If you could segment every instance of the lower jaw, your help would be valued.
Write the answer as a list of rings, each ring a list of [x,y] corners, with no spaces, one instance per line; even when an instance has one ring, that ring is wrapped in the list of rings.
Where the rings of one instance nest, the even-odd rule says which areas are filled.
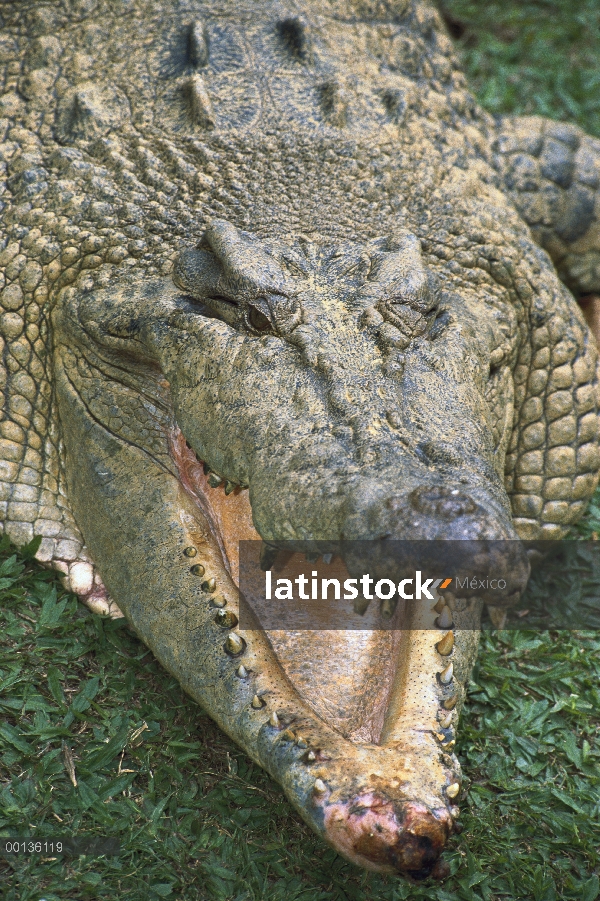
[[[310,726],[288,701],[271,711],[271,703],[265,707],[277,735],[275,764],[265,766],[283,785],[306,820],[345,857],[358,865],[384,873],[402,873],[421,878],[433,872],[443,876],[444,866],[436,862],[456,824],[461,777],[458,761],[453,754],[455,727],[472,663],[476,654],[479,607],[473,601],[458,615],[464,629],[436,629],[437,610],[431,605],[409,631],[266,632],[268,640],[298,699],[311,710]],[[237,488],[227,496],[223,487],[210,487],[202,465],[187,446],[181,432],[172,436],[171,449],[184,490],[207,521],[221,553],[221,570],[215,577],[220,584],[225,576],[238,582],[238,540],[245,539],[261,540],[254,528],[247,493]],[[298,760],[310,774],[310,791],[291,785]],[[333,749],[319,725],[327,723],[341,740],[343,749]],[[438,644],[452,631],[453,646],[447,654],[440,654]],[[448,682],[439,681],[451,661],[454,674]],[[249,646],[257,633],[237,632]],[[237,618],[237,607],[233,597],[225,608]],[[202,566],[202,559],[194,557],[195,564]]]

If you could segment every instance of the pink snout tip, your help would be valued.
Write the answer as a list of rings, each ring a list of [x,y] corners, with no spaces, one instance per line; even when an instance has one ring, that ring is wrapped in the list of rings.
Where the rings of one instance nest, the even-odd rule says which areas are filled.
[[[439,859],[453,828],[451,816],[446,808],[431,810],[424,805],[415,801],[393,802],[373,792],[366,792],[349,800],[323,804],[324,822],[326,838],[340,854],[360,866],[383,873],[401,873],[420,880],[431,875],[439,879],[445,878],[449,872],[447,864]]]

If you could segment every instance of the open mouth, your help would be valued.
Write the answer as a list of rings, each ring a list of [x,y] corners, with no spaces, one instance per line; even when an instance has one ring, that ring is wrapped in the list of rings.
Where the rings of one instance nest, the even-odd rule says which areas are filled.
[[[477,642],[477,633],[470,629],[457,632],[450,609],[439,595],[410,631],[376,630],[287,631],[270,629],[265,635],[296,696],[314,713],[310,725],[288,703],[273,708],[268,692],[254,694],[251,711],[265,719],[271,732],[275,732],[278,756],[292,754],[311,776],[312,786],[300,811],[339,852],[355,863],[380,872],[408,874],[417,879],[446,873],[439,856],[456,825],[461,776],[454,750],[456,721],[464,683]],[[210,528],[211,553],[204,553],[201,541],[185,549],[190,568],[209,595],[215,618],[223,623],[226,649],[236,660],[242,680],[252,674],[250,665],[244,662],[254,634],[237,628],[239,611],[233,593],[220,591],[223,584],[239,583],[238,541],[261,539],[253,524],[248,491],[211,472],[197,457],[178,428],[171,434],[170,447],[183,489]],[[475,602],[470,602],[468,616],[476,617]],[[291,776],[276,775],[285,787]],[[331,743],[331,728],[340,740]]]
[[[269,639],[283,668],[299,693],[315,711],[349,740],[378,743],[381,734],[389,697],[389,689],[394,677],[394,662],[398,656],[399,634],[389,630],[344,631],[332,629],[324,631],[268,630]],[[252,522],[252,513],[247,491],[210,472],[198,459],[178,429],[171,437],[171,451],[178,468],[181,483],[211,524],[212,535],[219,546],[223,568],[239,587],[239,540],[261,540]],[[217,573],[215,582],[223,581]]]

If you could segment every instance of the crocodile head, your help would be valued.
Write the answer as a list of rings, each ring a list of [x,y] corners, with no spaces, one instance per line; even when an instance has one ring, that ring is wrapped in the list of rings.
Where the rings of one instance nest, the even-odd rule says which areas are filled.
[[[503,484],[504,456],[512,425],[512,381],[508,376],[518,337],[515,312],[508,306],[452,294],[422,262],[419,241],[407,231],[362,245],[333,245],[302,239],[287,244],[260,240],[218,219],[209,226],[200,245],[179,255],[172,278],[184,294],[173,302],[188,334],[184,360],[170,356],[165,372],[170,383],[177,423],[195,452],[225,483],[248,487],[254,525],[266,542],[288,539],[469,538],[515,538]]]
[[[262,240],[222,220],[212,220],[198,246],[179,254],[171,283],[134,281],[118,289],[81,293],[69,288],[55,314],[57,376],[69,463],[70,500],[107,587],[160,659],[243,746],[279,780],[302,815],[346,857],[372,869],[423,876],[431,872],[452,828],[459,780],[451,733],[477,643],[471,631],[446,638],[453,662],[440,683],[439,673],[447,663],[425,619],[408,640],[391,633],[334,633],[324,643],[319,633],[234,633],[224,640],[216,624],[236,627],[237,540],[260,536],[265,542],[385,538],[516,539],[503,482],[504,459],[513,426],[513,368],[520,339],[515,310],[497,297],[445,289],[443,277],[425,268],[418,239],[406,230],[364,243],[340,244],[313,236]],[[512,566],[518,587],[527,579],[528,565],[516,541]]]

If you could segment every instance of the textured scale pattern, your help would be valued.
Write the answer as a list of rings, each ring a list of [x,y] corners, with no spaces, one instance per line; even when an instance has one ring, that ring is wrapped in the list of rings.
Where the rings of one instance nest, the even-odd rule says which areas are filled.
[[[38,558],[71,573],[73,585],[85,594],[90,589],[90,569],[77,563],[88,559],[66,501],[55,407],[46,370],[47,328],[45,313],[49,296],[76,281],[80,288],[109,285],[115,267],[143,266],[147,275],[168,273],[172,255],[183,239],[200,230],[207,211],[239,219],[250,198],[260,213],[260,194],[280,193],[280,212],[292,225],[302,225],[299,195],[293,180],[304,176],[277,137],[283,121],[314,119],[305,140],[313,141],[315,130],[335,131],[344,124],[354,135],[341,149],[348,161],[348,179],[330,199],[339,208],[352,195],[354,213],[380,222],[396,210],[383,207],[376,185],[389,186],[391,148],[380,150],[382,127],[394,138],[398,123],[437,94],[443,114],[449,96],[460,115],[474,107],[454,63],[448,39],[432,30],[437,14],[401,2],[393,8],[393,25],[387,5],[380,8],[381,57],[388,82],[365,97],[347,74],[353,53],[374,41],[371,25],[360,20],[376,11],[367,6],[348,16],[343,4],[332,14],[347,19],[345,40],[327,41],[327,20],[317,15],[309,27],[293,16],[253,26],[254,9],[245,10],[246,28],[226,20],[218,4],[206,8],[203,21],[192,18],[195,4],[181,5],[179,17],[163,17],[159,4],[84,3],[70,5],[70,22],[59,4],[42,8],[27,3],[1,9],[0,61],[3,67],[3,93],[0,102],[0,157],[4,178],[4,222],[6,245],[0,256],[2,275],[2,386],[4,394],[0,465],[3,528],[18,545],[42,534]],[[323,225],[351,233],[354,222],[324,222],[318,199],[313,213]],[[234,139],[239,131],[254,130],[254,152]],[[441,80],[423,95],[416,85],[435,71]],[[368,156],[356,156],[352,139],[366,138]],[[133,56],[118,51],[132,42],[137,45]],[[416,25],[425,36],[417,41],[408,31]],[[173,139],[186,126],[184,146]],[[370,196],[360,196],[363,182]],[[315,154],[315,171],[322,165]]]
[[[261,235],[275,216],[283,228],[347,239],[354,237],[358,219],[364,237],[384,233],[397,215],[409,215],[430,265],[442,264],[458,289],[509,298],[522,322],[550,270],[544,259],[524,259],[518,237],[527,231],[507,207],[488,213],[504,180],[522,214],[574,284],[590,289],[596,285],[597,223],[580,234],[585,215],[597,222],[598,146],[575,129],[525,120],[502,122],[493,154],[488,141],[496,137],[494,123],[469,96],[436,11],[409,1],[308,6],[301,14],[274,3],[271,16],[255,17],[253,4],[239,4],[233,16],[220,4],[180,3],[176,16],[165,15],[161,3],[85,1],[68,5],[23,3],[3,7],[0,61],[3,69],[0,125],[5,244],[0,254],[3,409],[1,440],[2,511],[7,533],[19,544],[40,532],[44,538],[38,556],[64,570],[87,557],[66,500],[52,387],[47,375],[47,304],[66,285],[107,287],[118,274],[142,267],[146,275],[167,275],[177,249],[200,235],[209,216],[222,216]],[[577,388],[595,364],[592,357],[578,358],[560,334],[563,311],[557,297],[556,323],[543,323],[532,335],[533,347],[523,345],[516,371],[517,426],[507,456],[508,487],[522,534],[555,535],[580,513],[598,470],[591,386]],[[457,203],[435,205],[436,185],[455,179]],[[326,188],[309,194],[301,188],[307,179]],[[365,61],[359,77],[352,72],[355,58]],[[89,589],[90,569],[79,570],[79,577]]]
[[[537,117],[518,117],[501,122],[495,146],[498,164],[502,171],[505,183],[518,210],[529,225],[538,243],[550,253],[563,280],[577,293],[600,292],[600,140],[586,135],[578,127],[565,123],[557,123]]]

